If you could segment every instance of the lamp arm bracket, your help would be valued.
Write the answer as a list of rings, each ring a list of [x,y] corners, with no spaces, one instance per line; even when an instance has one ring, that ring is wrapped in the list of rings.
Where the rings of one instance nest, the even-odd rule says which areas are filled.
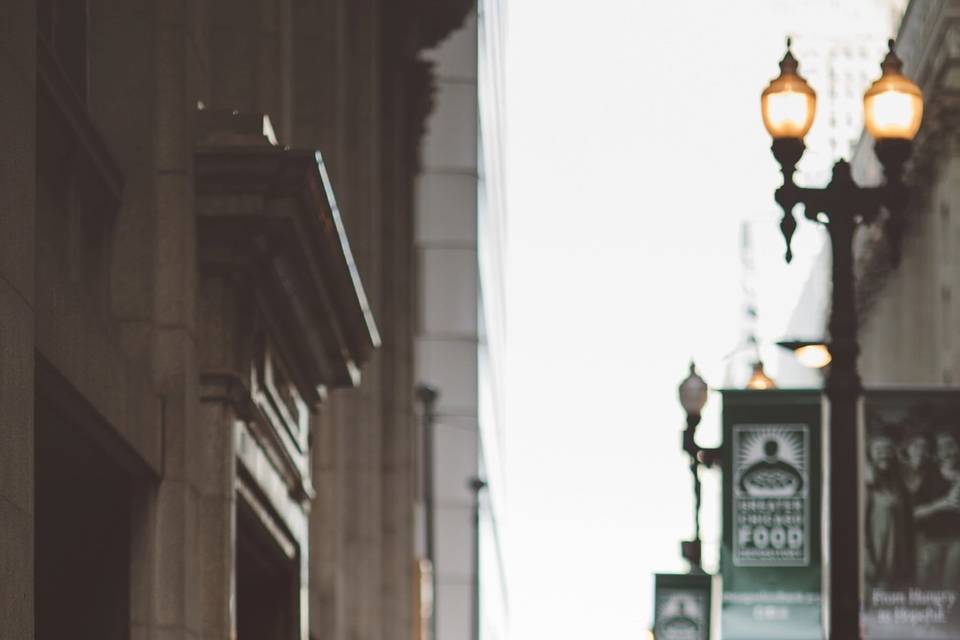
[[[708,468],[712,468],[713,466],[722,467],[722,458],[724,449],[721,445],[720,447],[710,448],[700,448],[696,457],[698,461]]]
[[[795,202],[804,206],[804,215],[807,219],[827,226],[839,216],[851,216],[855,222],[870,224],[877,220],[881,210],[887,206],[887,201],[891,199],[889,186],[873,187],[861,187],[849,184],[838,187],[832,183],[825,188],[793,187]]]
[[[695,427],[692,429],[688,427],[683,433],[683,450],[691,457],[691,464],[695,466],[701,464],[710,469],[715,465],[719,466],[723,455],[723,447],[708,448],[699,446],[696,442],[695,433]]]

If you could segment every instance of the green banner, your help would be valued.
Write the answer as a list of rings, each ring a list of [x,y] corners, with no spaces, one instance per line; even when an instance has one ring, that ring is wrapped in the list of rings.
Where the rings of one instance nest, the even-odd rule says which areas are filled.
[[[711,590],[712,576],[705,574],[655,574],[654,632],[657,640],[710,640],[710,629],[712,605]]]
[[[865,401],[864,522],[864,631],[869,640],[903,640],[907,638],[931,638],[955,640],[960,637],[960,390],[868,390]]]
[[[777,390],[759,391],[723,390],[723,543],[721,551],[721,570],[723,578],[722,633],[723,640],[819,640],[823,637],[820,601],[821,579],[821,397],[819,391]]]

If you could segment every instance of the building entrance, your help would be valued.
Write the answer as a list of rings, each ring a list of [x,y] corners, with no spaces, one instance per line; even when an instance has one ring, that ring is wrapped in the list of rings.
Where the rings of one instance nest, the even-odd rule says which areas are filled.
[[[62,415],[38,401],[36,409],[35,456],[35,498],[36,524],[34,544],[36,569],[35,596],[35,626],[37,640],[83,637],[110,640],[129,639],[131,518],[131,480],[83,430]]]

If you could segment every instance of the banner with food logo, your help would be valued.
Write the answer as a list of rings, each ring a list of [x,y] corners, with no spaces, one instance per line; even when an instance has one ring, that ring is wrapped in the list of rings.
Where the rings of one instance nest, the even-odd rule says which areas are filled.
[[[723,541],[720,560],[723,585],[721,623],[723,640],[818,640],[822,639],[821,608],[820,524],[821,512],[821,446],[822,404],[819,390],[732,390],[723,392]]]
[[[704,574],[655,574],[654,633],[657,640],[710,640],[712,600],[711,595],[712,576]]]
[[[869,640],[901,640],[905,638],[931,638],[955,640],[960,637],[960,390],[874,390],[866,392],[863,501],[864,507],[864,632]]]

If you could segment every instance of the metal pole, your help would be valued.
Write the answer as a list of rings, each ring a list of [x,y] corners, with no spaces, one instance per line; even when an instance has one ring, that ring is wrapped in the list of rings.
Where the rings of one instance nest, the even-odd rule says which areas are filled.
[[[832,361],[825,385],[830,404],[829,449],[830,494],[829,504],[829,639],[834,640],[856,640],[861,637],[860,618],[861,582],[859,501],[857,403],[863,387],[856,367],[858,353],[853,261],[854,211],[832,212],[828,228],[832,247],[833,271],[832,309],[829,324],[831,340],[830,349]]]
[[[481,625],[480,614],[480,492],[487,486],[486,482],[478,478],[472,478],[469,485],[474,497],[473,512],[473,570],[472,593],[472,604],[471,611],[472,617],[471,634],[472,640],[480,640],[480,629]]]
[[[780,228],[787,243],[786,261],[791,261],[790,241],[796,226],[792,208],[803,203],[805,218],[825,224],[830,237],[832,253],[832,303],[829,324],[832,362],[824,388],[830,403],[828,515],[829,539],[827,554],[829,577],[828,636],[829,640],[859,640],[862,636],[860,621],[862,596],[860,502],[860,467],[858,407],[862,386],[857,367],[858,353],[853,241],[857,223],[868,224],[878,219],[881,207],[887,210],[889,216],[885,226],[894,264],[898,261],[904,211],[909,193],[902,179],[903,167],[910,154],[911,144],[906,140],[878,140],[874,149],[884,169],[886,184],[880,187],[860,187],[853,180],[849,163],[842,160],[834,164],[832,181],[824,188],[797,187],[792,177],[805,148],[801,139],[775,139],[771,150],[782,168],[784,182],[774,196],[784,213]]]
[[[687,428],[684,433],[683,447],[690,457],[690,469],[693,481],[694,501],[694,520],[695,532],[694,539],[682,545],[683,555],[690,565],[690,573],[702,573],[702,563],[701,552],[702,546],[700,526],[700,516],[702,491],[699,473],[700,462],[698,458],[699,448],[696,444],[695,436],[697,427],[701,419],[700,415],[688,414],[687,419]]]
[[[425,384],[419,384],[416,389],[416,395],[422,406],[421,426],[422,430],[423,490],[424,508],[425,512],[424,521],[425,532],[424,539],[426,556],[433,568],[431,574],[431,586],[433,601],[433,613],[430,618],[430,638],[436,640],[437,578],[435,564],[434,498],[434,438],[435,404],[439,394],[435,388]]]

